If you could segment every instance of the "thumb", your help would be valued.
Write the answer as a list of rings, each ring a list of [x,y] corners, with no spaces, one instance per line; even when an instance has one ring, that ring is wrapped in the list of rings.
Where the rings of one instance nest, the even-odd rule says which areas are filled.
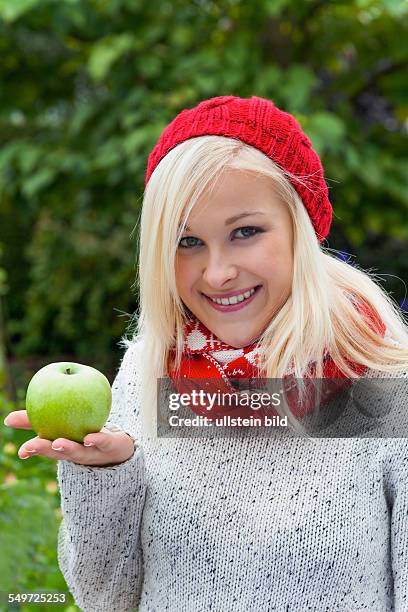
[[[104,428],[99,432],[90,434],[85,437],[83,442],[84,446],[88,447],[93,446],[101,450],[109,450],[112,440],[113,436],[117,435]]]

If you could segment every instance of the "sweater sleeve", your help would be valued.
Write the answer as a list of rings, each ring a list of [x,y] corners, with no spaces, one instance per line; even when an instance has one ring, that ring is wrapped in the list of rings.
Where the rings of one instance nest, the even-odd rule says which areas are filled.
[[[140,540],[140,525],[142,517],[146,490],[145,468],[143,450],[136,441],[134,454],[129,460],[115,466],[99,467],[81,465],[65,460],[58,461],[57,475],[61,496],[62,519],[58,535],[58,561],[62,573],[77,605],[85,612],[111,612],[115,610],[126,612],[135,610],[138,604],[143,578],[143,561]],[[126,386],[133,384],[128,374],[133,368],[129,362],[134,358],[131,346],[126,352],[112,387],[112,408],[108,422],[114,422],[132,435],[131,415],[127,415]]]
[[[390,509],[391,560],[394,588],[394,612],[405,612],[408,608],[408,439],[385,439],[384,469],[385,479],[385,490]]]

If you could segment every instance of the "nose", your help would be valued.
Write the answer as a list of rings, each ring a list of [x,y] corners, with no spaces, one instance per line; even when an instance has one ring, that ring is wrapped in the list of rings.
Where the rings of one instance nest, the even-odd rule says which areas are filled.
[[[214,253],[210,255],[205,263],[203,270],[203,280],[209,288],[216,289],[220,289],[227,285],[229,281],[232,281],[237,278],[238,272],[238,268],[236,264],[228,259],[223,253]]]

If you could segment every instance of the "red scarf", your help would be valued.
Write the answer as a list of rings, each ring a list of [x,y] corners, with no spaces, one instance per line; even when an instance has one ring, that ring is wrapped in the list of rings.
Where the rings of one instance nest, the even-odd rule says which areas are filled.
[[[260,355],[255,342],[245,347],[237,349],[220,340],[197,319],[192,316],[184,328],[184,346],[179,373],[174,370],[175,351],[170,351],[168,372],[178,393],[190,393],[194,390],[202,389],[207,393],[237,393],[237,388],[232,384],[231,379],[257,379],[257,391],[266,393],[258,367]],[[286,399],[294,415],[299,418],[315,410],[315,394],[312,380],[315,376],[315,369],[312,365],[308,376],[303,379],[307,384],[307,380],[311,381],[305,400],[300,405],[295,377],[289,373],[283,380]],[[270,407],[257,410],[245,405],[221,405],[216,405],[209,411],[206,404],[190,408],[195,414],[205,416],[210,419],[226,415],[243,418],[271,416],[279,414]],[[352,381],[343,374],[329,356],[324,359],[323,373],[324,383],[320,402],[323,406],[338,392],[350,385]],[[370,327],[383,337],[385,333],[385,326],[377,313],[364,304],[360,304],[357,309],[370,320]],[[364,374],[367,367],[347,361],[355,373],[360,376]],[[221,351],[233,351],[235,357],[227,363],[223,363]],[[196,379],[208,379],[201,386]],[[209,353],[220,351],[215,357]]]

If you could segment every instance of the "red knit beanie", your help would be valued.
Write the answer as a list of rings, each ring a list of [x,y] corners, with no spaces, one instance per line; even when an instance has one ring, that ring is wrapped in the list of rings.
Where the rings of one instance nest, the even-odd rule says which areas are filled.
[[[218,135],[237,139],[258,149],[285,170],[300,178],[304,184],[291,180],[294,187],[300,196],[312,222],[319,241],[323,241],[329,231],[332,218],[332,207],[329,200],[327,187],[324,177],[324,171],[319,157],[312,147],[310,141],[292,115],[279,109],[269,100],[253,96],[248,99],[231,96],[220,96],[203,101],[192,109],[186,109],[179,113],[163,131],[148,159],[145,184],[147,185],[151,175],[163,157],[175,146],[191,138],[206,135]]]

